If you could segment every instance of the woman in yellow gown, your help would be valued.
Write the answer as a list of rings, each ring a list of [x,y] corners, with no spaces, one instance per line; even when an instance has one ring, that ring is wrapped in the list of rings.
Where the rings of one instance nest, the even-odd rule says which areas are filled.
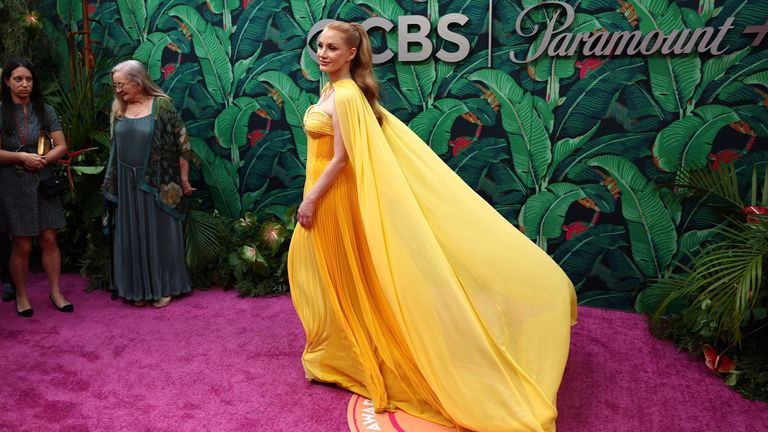
[[[366,31],[357,24],[334,22],[323,29],[318,42],[319,67],[330,79],[318,102],[305,113],[304,125],[308,138],[307,170],[304,199],[298,211],[298,224],[290,247],[288,267],[293,302],[308,337],[302,359],[307,379],[333,383],[372,400],[377,411],[401,409],[411,414],[464,431],[555,431],[556,396],[568,355],[570,328],[577,315],[573,284],[552,259],[504,219],[453,172],[409,128],[377,104],[378,88],[372,71],[371,50]]]

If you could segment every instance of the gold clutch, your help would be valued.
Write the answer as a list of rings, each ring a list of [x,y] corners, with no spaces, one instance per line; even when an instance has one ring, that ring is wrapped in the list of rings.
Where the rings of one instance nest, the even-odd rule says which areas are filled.
[[[42,156],[46,155],[54,146],[53,140],[47,132],[40,132],[37,143],[37,153]]]

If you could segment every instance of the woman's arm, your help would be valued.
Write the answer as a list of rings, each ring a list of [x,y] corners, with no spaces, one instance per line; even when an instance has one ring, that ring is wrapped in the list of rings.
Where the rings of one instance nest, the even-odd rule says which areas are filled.
[[[40,156],[34,153],[18,152],[13,152],[5,150],[0,150],[0,164],[8,165],[15,164],[19,164],[29,171],[37,171],[41,169],[46,165],[46,161]],[[0,138],[0,146],[2,145],[2,141]]]
[[[56,162],[68,153],[68,149],[65,137],[62,131],[56,131],[50,132],[50,135],[53,140],[54,146],[47,154],[43,157],[47,164],[50,164]]]
[[[327,105],[330,116],[331,114],[334,136],[333,148],[334,150],[334,155],[332,159],[325,168],[317,181],[310,191],[304,199],[299,208],[297,214],[299,223],[305,228],[310,228],[312,225],[315,208],[317,202],[323,196],[338,177],[342,170],[348,163],[349,159],[342,138],[338,120],[338,116],[335,107],[335,100],[329,100]]]
[[[189,181],[189,163],[183,156],[179,156],[179,163],[181,183],[182,192],[186,195],[190,195],[196,188],[192,187]]]

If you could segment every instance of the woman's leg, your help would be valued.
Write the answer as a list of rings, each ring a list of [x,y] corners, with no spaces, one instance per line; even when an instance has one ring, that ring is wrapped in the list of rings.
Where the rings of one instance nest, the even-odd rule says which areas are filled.
[[[31,250],[32,238],[20,236],[21,237],[14,237],[12,243],[12,249],[9,263],[9,267],[14,284],[16,288],[16,295],[17,311],[23,311],[31,308],[27,292],[26,282],[28,269],[29,255]]]
[[[40,231],[38,239],[42,254],[42,264],[49,281],[51,300],[60,308],[70,304],[62,294],[60,288],[61,255],[57,242],[56,231],[52,229]]]

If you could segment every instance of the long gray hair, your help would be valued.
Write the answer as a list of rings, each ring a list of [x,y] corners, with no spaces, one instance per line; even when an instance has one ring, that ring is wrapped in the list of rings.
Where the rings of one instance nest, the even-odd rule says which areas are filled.
[[[144,64],[136,60],[127,60],[118,64],[112,68],[111,73],[113,75],[117,72],[121,73],[129,81],[137,84],[144,94],[148,96],[158,97],[167,96],[159,86],[152,81]],[[112,113],[117,118],[122,117],[126,110],[127,106],[126,102],[116,94],[112,106]]]

